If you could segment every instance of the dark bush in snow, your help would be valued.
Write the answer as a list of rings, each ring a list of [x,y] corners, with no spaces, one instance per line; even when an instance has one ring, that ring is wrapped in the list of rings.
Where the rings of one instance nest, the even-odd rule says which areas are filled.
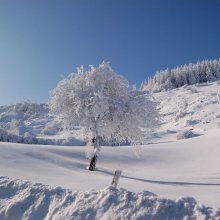
[[[180,131],[182,132],[178,133],[177,138],[178,140],[182,139],[186,139],[198,136],[199,135],[194,133],[190,130],[185,130],[187,131]]]

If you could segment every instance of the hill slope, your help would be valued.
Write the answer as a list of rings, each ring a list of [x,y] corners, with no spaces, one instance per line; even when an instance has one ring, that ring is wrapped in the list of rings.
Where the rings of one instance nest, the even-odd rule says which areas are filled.
[[[184,132],[190,131],[198,135],[204,134],[210,129],[220,126],[220,81],[207,83],[185,86],[176,89],[151,94],[159,104],[158,106],[161,115],[162,125],[154,131],[148,134],[146,138],[146,143],[152,142],[156,139],[161,138],[165,140],[170,137],[172,139],[182,135],[184,136]],[[49,115],[47,104],[23,103],[19,103],[11,106],[0,106],[0,141],[20,142],[29,143],[64,145],[83,145],[84,141],[82,129],[77,127],[73,130],[69,132],[62,130],[62,126],[54,120],[53,115]]]
[[[214,207],[219,207],[220,180],[219,171],[220,164],[219,159],[220,150],[219,145],[219,129],[216,129],[211,132],[202,136],[183,140],[175,140],[164,143],[157,143],[136,147],[132,146],[114,147],[103,147],[98,163],[98,170],[95,172],[89,172],[86,168],[89,162],[85,156],[85,147],[44,146],[34,145],[26,145],[7,143],[0,143],[0,169],[1,175],[24,179],[51,185],[55,186],[59,185],[74,190],[86,190],[90,188],[99,189],[110,185],[115,169],[121,169],[123,173],[119,186],[135,192],[147,190],[169,198],[177,198],[181,196],[193,196],[201,203]]]
[[[185,86],[180,88],[162,92],[152,94],[159,103],[159,110],[161,114],[162,124],[159,129],[155,131],[154,135],[159,138],[162,137],[166,139],[168,137],[177,138],[177,136],[185,131],[190,131],[198,135],[202,135],[208,132],[212,132],[212,129],[219,128],[220,126],[220,83],[218,80],[217,82],[200,84],[188,86]]]
[[[54,119],[54,115],[50,114],[47,104],[40,104],[28,102],[18,103],[14,105],[4,106],[0,106],[0,141],[23,143],[34,144],[40,144],[73,145],[83,145],[83,139],[80,132],[78,128],[70,132],[64,131],[59,123]]]
[[[220,83],[215,82],[188,86],[172,90],[153,94],[154,98],[160,102],[159,108],[163,122],[159,128],[149,133],[145,141],[150,144],[138,146],[103,147],[98,162],[98,170],[90,173],[86,168],[89,162],[87,158],[89,149],[81,146],[69,146],[29,145],[0,142],[0,174],[5,176],[47,184],[53,187],[60,186],[73,190],[81,190],[96,189],[94,191],[73,194],[61,189],[54,190],[41,185],[35,185],[4,177],[0,178],[0,214],[7,219],[16,212],[25,219],[25,216],[35,216],[41,215],[35,210],[42,206],[47,210],[52,210],[47,215],[59,216],[59,213],[66,214],[80,213],[79,218],[86,219],[85,213],[89,213],[95,217],[109,217],[113,210],[118,210],[115,216],[120,216],[123,211],[128,214],[130,210],[137,210],[137,216],[159,216],[161,209],[164,214],[175,213],[177,220],[181,213],[189,216],[193,219],[202,219],[201,214],[209,218],[210,210],[202,206],[197,206],[193,199],[181,200],[176,199],[182,197],[194,197],[198,203],[218,209],[220,205],[219,201],[220,187],[220,162],[219,158],[220,152],[219,144],[220,140],[220,93]],[[113,174],[116,169],[122,169],[122,176],[119,182],[119,186],[128,189],[116,191],[112,200],[111,188],[99,191],[111,184]],[[96,202],[89,205],[80,202],[76,207],[74,199],[78,196],[90,198]],[[121,195],[130,195],[124,204],[124,209],[120,212],[122,201]],[[41,114],[32,120],[43,125]],[[60,137],[66,133],[55,132],[55,134],[43,137]],[[160,197],[150,196],[140,191],[149,191],[155,193]],[[133,206],[132,201],[141,198],[139,207]],[[38,129],[32,129],[37,137],[44,136]],[[55,200],[64,204],[58,207],[58,203],[52,205],[51,200]],[[99,212],[96,207],[108,208]],[[5,110],[0,113],[7,115],[10,111]],[[133,194],[128,191],[141,192],[140,194]],[[105,194],[106,200],[98,200]],[[37,195],[40,199],[33,203]],[[162,197],[177,200],[171,201]],[[148,206],[149,211],[142,207]],[[52,212],[53,208],[60,211]],[[46,192],[47,197],[41,197]],[[82,130],[78,129],[79,136]],[[169,212],[167,206],[164,204],[169,204]],[[45,112],[45,122],[47,117]],[[61,195],[57,192],[61,190]],[[25,197],[21,197],[26,192]],[[73,136],[77,137],[76,132]]]

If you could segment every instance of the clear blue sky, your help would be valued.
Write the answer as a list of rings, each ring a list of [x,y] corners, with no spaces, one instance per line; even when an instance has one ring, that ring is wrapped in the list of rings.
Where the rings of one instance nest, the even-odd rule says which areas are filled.
[[[47,102],[49,98],[49,91],[53,89],[62,77],[74,72],[77,66],[83,65],[87,68],[91,64],[97,65],[104,60],[110,62],[114,70],[129,80],[130,84],[139,84],[159,69],[175,67],[187,63],[205,59],[220,58],[220,0],[214,0],[18,0],[0,0],[0,104],[8,104],[26,100],[38,102]]]

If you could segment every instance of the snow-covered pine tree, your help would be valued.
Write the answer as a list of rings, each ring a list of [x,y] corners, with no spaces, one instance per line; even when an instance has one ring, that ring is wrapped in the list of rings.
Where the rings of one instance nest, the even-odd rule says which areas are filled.
[[[90,70],[85,71],[83,67],[78,68],[76,73],[70,75],[66,78],[60,81],[55,89],[51,92],[50,109],[58,115],[60,120],[66,128],[71,129],[76,125],[80,125],[85,127],[87,135],[91,137],[94,149],[94,153],[90,163],[90,170],[94,170],[100,149],[99,139],[101,138],[107,141],[113,137],[116,142],[128,142],[133,143],[142,142],[146,134],[146,128],[154,127],[157,123],[158,114],[156,110],[156,104],[149,95],[138,91],[130,90],[128,82],[121,76],[116,74],[112,69],[108,63],[104,62],[97,67],[91,66]]]
[[[180,87],[184,85],[190,85],[198,83],[211,82],[220,79],[220,59],[218,60],[206,60],[199,62],[195,64],[189,63],[191,64],[181,66],[170,70],[169,69],[161,70],[155,73],[154,77],[149,80],[141,85],[141,90],[144,91],[151,91],[156,92]]]

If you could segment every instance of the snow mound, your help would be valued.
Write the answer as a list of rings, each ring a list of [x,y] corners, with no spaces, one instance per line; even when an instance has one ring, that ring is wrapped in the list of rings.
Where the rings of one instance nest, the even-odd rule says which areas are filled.
[[[43,219],[84,219],[82,220],[91,219],[167,219],[213,219],[218,218],[218,214],[214,214],[212,209],[202,205],[198,205],[193,198],[180,198],[176,200],[172,200],[158,197],[154,194],[149,192],[134,193],[123,189],[117,189],[110,187],[98,191],[92,190],[84,192],[74,192],[58,187],[54,188],[44,185],[36,183],[34,184],[30,182],[12,179],[7,177],[0,177],[0,219],[34,219],[38,220]]]

